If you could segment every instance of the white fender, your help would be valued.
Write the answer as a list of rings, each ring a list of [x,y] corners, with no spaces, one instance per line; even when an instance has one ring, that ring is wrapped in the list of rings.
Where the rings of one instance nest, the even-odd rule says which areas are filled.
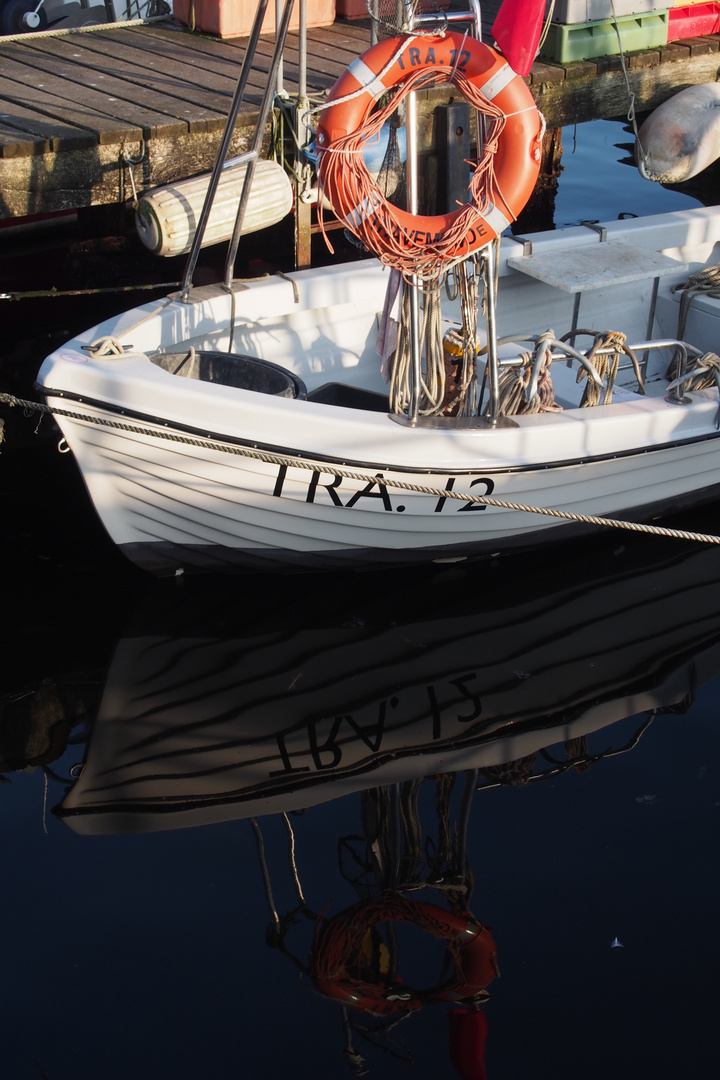
[[[661,104],[643,123],[638,133],[640,148],[636,139],[635,158],[639,171],[645,179],[666,183],[678,183],[697,175],[720,156],[720,83],[706,83],[688,87]]]
[[[140,200],[136,212],[136,227],[141,240],[154,254],[173,256],[190,251],[208,187],[210,174],[206,174],[146,193]],[[244,219],[242,233],[247,234],[277,223],[289,213],[293,206],[293,190],[289,179],[281,165],[269,160],[259,160],[257,164]],[[244,165],[227,167],[222,173],[203,239],[203,247],[228,240],[232,236],[238,206],[247,169]]]

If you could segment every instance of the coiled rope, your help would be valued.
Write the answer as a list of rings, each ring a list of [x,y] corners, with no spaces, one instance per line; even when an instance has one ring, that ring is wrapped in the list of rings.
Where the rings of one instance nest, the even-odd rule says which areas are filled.
[[[560,407],[555,402],[554,389],[550,373],[552,361],[552,346],[555,340],[554,332],[550,330],[538,337],[533,351],[527,350],[522,352],[523,363],[521,367],[503,369],[500,376],[498,390],[500,414],[508,416],[532,413],[560,411]]]
[[[442,342],[441,309],[439,294],[440,284],[436,282],[423,288],[422,295],[424,300],[423,317],[420,332],[420,346],[425,358],[424,371],[421,375],[420,397],[418,411],[420,415],[431,415],[441,411],[445,395],[446,375]],[[412,350],[410,328],[411,286],[404,280],[401,286],[403,290],[397,348],[393,358],[389,391],[390,409],[397,414],[408,414],[411,397],[411,384]]]
[[[715,352],[707,352],[701,356],[691,358],[688,362],[686,371],[678,373],[678,360],[671,362],[667,377],[674,379],[668,385],[668,392],[682,386],[683,392],[690,391],[699,391],[716,387],[720,390],[720,358]]]
[[[720,545],[720,537],[711,535],[592,515],[588,515],[502,500],[488,496],[480,496],[398,480],[329,464],[320,465],[296,456],[276,454],[254,448],[220,442],[209,438],[183,435],[168,430],[154,429],[50,406],[30,400],[20,399],[10,394],[0,392],[0,404],[23,407],[27,411],[51,415],[58,415],[112,429],[235,455],[269,464],[284,465],[318,473],[324,473],[365,483],[375,483],[384,487],[485,506],[536,514],[562,520],[684,540]]]
[[[342,194],[341,204],[354,207],[372,208],[372,213],[357,213],[345,223],[366,247],[376,253],[383,263],[426,281],[436,280],[443,271],[469,255],[468,235],[477,226],[483,224],[483,211],[488,210],[490,193],[493,189],[494,159],[506,120],[504,115],[462,72],[445,64],[432,69],[419,69],[404,81],[386,105],[371,115],[362,126],[323,150],[324,183]],[[423,232],[421,240],[408,238],[401,227],[394,206],[384,196],[370,174],[363,158],[363,151],[379,134],[384,124],[389,121],[401,101],[411,93],[451,80],[470,105],[487,118],[483,155],[469,183],[469,199],[450,226],[433,240]],[[319,221],[327,246],[333,251],[324,229],[323,204],[319,201]]]
[[[423,318],[419,336],[419,347],[424,360],[418,411],[420,415],[478,415],[477,384],[477,334],[479,287],[484,259],[479,252],[453,268],[451,272],[455,288],[451,295],[449,274],[442,279],[426,283],[419,289],[423,302]],[[391,361],[389,398],[391,411],[399,415],[408,413],[412,392],[412,348],[410,328],[410,299],[412,286],[403,280],[401,308],[397,347]],[[440,294],[443,280],[449,299],[460,297],[462,331],[452,329],[443,334]]]
[[[678,331],[677,336],[679,340],[683,341],[690,307],[695,296],[704,294],[716,298],[720,298],[720,263],[703,269],[691,276],[684,282],[672,286],[672,292],[682,292],[678,322]]]
[[[564,335],[560,340],[564,342],[575,339],[579,335],[593,336],[593,344],[587,354],[587,359],[596,369],[604,385],[601,387],[588,378],[587,369],[580,368],[577,376],[577,383],[586,378],[586,384],[580,404],[582,408],[611,403],[614,385],[619,369],[621,356],[626,355],[630,360],[637,380],[639,393],[645,395],[646,391],[638,360],[631,348],[627,344],[626,335],[618,331],[606,331],[600,332],[593,330],[577,329]],[[607,353],[608,348],[614,350]]]

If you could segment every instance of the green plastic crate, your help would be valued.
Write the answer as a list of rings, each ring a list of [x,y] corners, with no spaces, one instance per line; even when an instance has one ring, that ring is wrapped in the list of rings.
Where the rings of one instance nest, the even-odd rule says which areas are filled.
[[[551,23],[546,40],[541,50],[540,57],[562,63],[618,54],[620,50],[614,22],[605,20],[576,24],[565,24]],[[623,53],[658,47],[667,43],[669,19],[668,9],[647,14],[639,14],[617,18],[617,25],[621,39]]]

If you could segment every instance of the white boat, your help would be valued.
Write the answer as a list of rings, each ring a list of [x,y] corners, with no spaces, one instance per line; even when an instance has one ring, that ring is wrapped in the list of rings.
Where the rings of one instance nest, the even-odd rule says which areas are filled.
[[[44,361],[37,382],[76,460],[98,513],[113,541],[136,563],[158,574],[243,567],[334,567],[458,559],[554,540],[587,524],[450,497],[465,494],[568,513],[644,521],[717,495],[720,445],[718,389],[669,390],[668,366],[674,355],[703,356],[720,342],[720,300],[703,294],[690,307],[683,335],[690,347],[676,347],[681,294],[672,289],[715,260],[720,240],[720,210],[703,208],[607,223],[601,232],[582,226],[532,236],[532,254],[508,236],[500,244],[497,333],[518,342],[551,329],[559,336],[572,327],[623,331],[643,363],[646,394],[641,393],[631,364],[618,372],[611,403],[581,409],[580,363],[556,351],[551,373],[558,410],[492,420],[484,416],[422,416],[414,423],[391,413],[376,345],[389,271],[374,259],[278,275],[241,285],[231,295],[220,286],[202,288],[121,314],[67,342]],[[460,326],[459,301],[443,301],[445,328]],[[122,356],[90,347],[104,337],[121,344]],[[501,346],[501,367],[519,347]],[[665,345],[649,351],[651,336]]]
[[[317,121],[318,175],[324,196],[359,239],[382,257],[242,282],[233,281],[235,256],[292,6],[287,0],[252,147],[243,157],[247,172],[222,284],[194,289],[191,274],[226,157],[245,80],[241,74],[180,293],[120,315],[80,335],[46,358],[36,383],[60,425],[108,534],[133,561],[158,574],[240,567],[321,569],[454,560],[541,543],[608,518],[646,519],[705,500],[719,491],[718,300],[704,295],[688,313],[675,288],[718,257],[720,214],[715,207],[536,234],[530,242],[501,235],[529,197],[538,174],[544,126],[526,85],[494,49],[457,31],[386,38],[362,54],[338,80]],[[417,159],[411,106],[417,90],[452,83],[485,119],[483,149],[462,208],[426,218],[391,205],[364,164],[364,150],[405,103],[409,208],[417,207]],[[264,10],[260,4],[253,34],[258,36]]]

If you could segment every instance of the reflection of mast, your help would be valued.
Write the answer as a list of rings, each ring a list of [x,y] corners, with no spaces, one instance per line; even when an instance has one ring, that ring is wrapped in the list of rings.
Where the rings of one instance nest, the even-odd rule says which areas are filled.
[[[682,715],[690,708],[693,698],[692,693],[678,703],[647,711],[641,723],[626,743],[616,748],[609,747],[596,753],[589,752],[587,736],[567,740],[564,744],[566,759],[560,762],[550,754],[546,747],[538,752],[497,766],[486,766],[477,771],[481,779],[477,791],[500,786],[524,786],[557,777],[571,769],[579,773],[587,772],[595,762],[624,754],[635,748],[657,715],[668,714]],[[542,771],[534,771],[539,755],[550,763],[551,767]]]
[[[294,833],[288,815],[282,814],[290,842],[290,865],[298,902],[285,916],[277,911],[266,859],[264,841],[257,819],[252,820],[272,923],[267,932],[267,943],[282,950],[311,982],[317,993],[341,1006],[345,1039],[344,1055],[350,1071],[361,1076],[368,1070],[353,1041],[357,1035],[394,1056],[411,1060],[408,1048],[389,1037],[398,1024],[427,1005],[448,1004],[456,1006],[449,1015],[454,1042],[472,1040],[475,1057],[484,1053],[485,1020],[467,1021],[489,998],[487,987],[498,974],[495,945],[489,931],[468,909],[472,886],[467,849],[469,816],[478,778],[477,770],[467,771],[457,821],[451,821],[450,803],[457,773],[435,777],[435,810],[438,821],[437,839],[423,838],[419,802],[423,779],[369,790],[361,795],[362,836],[342,837],[338,846],[341,874],[351,881],[361,899],[331,917],[314,915],[305,898],[296,865]],[[406,983],[401,972],[401,955],[409,933],[418,931],[445,944],[442,972],[428,989]],[[306,964],[287,948],[286,936],[301,915],[315,921],[315,934]],[[417,893],[428,888],[440,893],[440,903],[420,898]],[[360,874],[349,874],[342,865],[349,861]],[[457,1046],[451,1046],[451,1057],[457,1068]]]
[[[361,896],[384,890],[412,891],[431,887],[445,893],[454,908],[467,910],[472,888],[472,875],[467,856],[467,832],[473,797],[477,786],[478,769],[465,772],[465,788],[454,836],[450,821],[450,802],[458,773],[448,773],[436,777],[435,806],[438,822],[437,841],[432,841],[428,835],[423,847],[418,805],[423,779],[367,790],[361,796],[363,837],[344,837],[339,843],[341,873]],[[353,877],[349,863],[354,862],[360,869],[360,875]],[[353,846],[364,843],[364,853]],[[427,872],[423,880],[423,867]]]

